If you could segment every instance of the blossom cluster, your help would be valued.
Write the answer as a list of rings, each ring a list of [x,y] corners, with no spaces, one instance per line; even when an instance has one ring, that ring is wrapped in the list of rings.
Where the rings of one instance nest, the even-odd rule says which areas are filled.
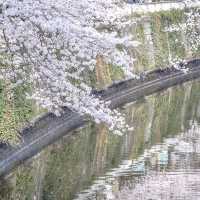
[[[109,109],[109,102],[105,102],[91,95],[91,87],[87,82],[85,77],[89,73],[94,70],[97,56],[102,56],[106,62],[121,67],[124,73],[127,78],[134,77],[132,71],[134,59],[129,54],[130,47],[138,46],[137,42],[132,40],[129,36],[120,34],[120,30],[129,23],[130,19],[123,11],[123,7],[127,4],[119,0],[100,0],[96,1],[92,0],[82,0],[78,1],[70,0],[65,1],[61,0],[0,0],[0,78],[9,80],[13,87],[19,84],[27,84],[31,85],[32,89],[27,97],[36,101],[39,106],[46,108],[50,111],[60,115],[63,105],[82,114],[88,114],[97,122],[105,122],[109,125],[111,129],[126,127],[124,119],[117,111],[113,111]]]
[[[121,130],[128,128],[122,115],[115,110],[110,110],[109,106],[110,102],[105,102],[91,94],[91,86],[87,79],[88,74],[94,71],[98,57],[102,57],[106,63],[121,67],[126,78],[137,77],[132,72],[134,61],[135,61],[131,54],[131,48],[137,47],[139,43],[133,40],[131,36],[122,30],[129,29],[134,22],[131,17],[132,11],[132,7],[123,0],[80,0],[78,1],[70,0],[0,0],[0,78],[9,80],[12,88],[20,84],[26,84],[31,85],[32,90],[27,95],[28,98],[35,100],[38,105],[47,109],[57,115],[61,114],[62,107],[66,106],[80,114],[87,114],[98,123],[105,122],[109,125],[110,129]],[[193,30],[193,23],[198,17],[197,14],[188,16],[190,26]],[[193,35],[199,37],[194,31]],[[199,39],[195,41],[199,43]]]
[[[186,9],[184,13],[185,17],[185,21],[183,24],[182,22],[177,24],[170,24],[170,26],[165,28],[164,31],[167,32],[182,32],[187,36],[188,40],[186,41],[188,45],[189,47],[190,45],[190,50],[194,52],[199,50],[200,44],[200,10],[198,6],[197,8],[187,9]],[[184,2],[187,6],[191,6],[189,5],[195,2],[190,0],[185,0]],[[198,2],[197,0],[196,2]]]

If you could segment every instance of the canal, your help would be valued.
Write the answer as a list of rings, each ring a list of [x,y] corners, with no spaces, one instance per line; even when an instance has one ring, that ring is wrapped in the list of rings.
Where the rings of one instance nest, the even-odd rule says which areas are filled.
[[[185,199],[198,199],[200,186],[199,176],[200,168],[200,81],[196,80],[179,86],[174,87],[124,106],[120,109],[125,115],[128,124],[133,126],[134,130],[126,133],[122,136],[112,134],[104,124],[97,125],[91,122],[81,129],[74,131],[73,135],[70,139],[66,137],[45,149],[38,155],[31,160],[27,161],[10,174],[1,184],[0,193],[1,199],[53,199],[96,199],[100,200],[117,199]]]

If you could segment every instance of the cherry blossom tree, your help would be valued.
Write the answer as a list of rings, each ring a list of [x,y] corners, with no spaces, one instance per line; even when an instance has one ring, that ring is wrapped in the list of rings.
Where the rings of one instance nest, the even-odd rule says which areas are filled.
[[[123,34],[123,28],[131,26],[135,22],[131,19],[132,9],[131,5],[122,0],[78,0],[80,1],[71,0],[0,0],[0,74],[0,78],[8,80],[11,88],[15,87],[20,84],[26,84],[31,85],[31,90],[27,97],[34,100],[40,106],[46,108],[57,115],[61,113],[62,107],[66,106],[80,114],[86,114],[92,117],[97,123],[102,122],[106,122],[109,126],[111,130],[121,130],[127,127],[123,116],[115,110],[110,110],[109,105],[110,102],[105,102],[91,94],[91,86],[87,79],[88,74],[93,72],[95,68],[97,57],[102,57],[105,62],[119,67],[123,70],[125,78],[138,77],[132,73],[134,59],[130,54],[130,49],[139,45],[139,42],[133,40],[129,35]]]
[[[184,14],[185,17],[184,22],[181,22],[177,24],[171,24],[163,31],[170,32],[181,32],[186,36],[184,42],[188,47],[188,49],[191,53],[192,55],[190,56],[197,56],[199,55],[200,45],[200,10],[199,6],[188,9],[186,8]],[[170,55],[169,59],[169,63],[175,67],[175,68],[185,71],[183,72],[187,72],[188,70],[185,66],[184,64],[187,64],[186,60],[182,59],[184,58],[178,58],[180,57],[172,58]],[[197,1],[185,0],[184,2],[189,8],[192,4],[193,6],[195,2],[199,3],[199,1]],[[179,65],[181,63],[184,65]]]
[[[61,113],[62,107],[66,106],[75,111],[81,114],[88,114],[97,122],[106,122],[111,129],[121,129],[126,127],[124,119],[120,113],[109,109],[109,102],[104,102],[91,94],[91,85],[87,82],[85,77],[95,69],[97,56],[102,56],[105,62],[121,67],[126,78],[135,77],[132,72],[134,59],[129,54],[129,49],[138,45],[138,42],[134,41],[127,35],[122,37],[120,30],[132,22],[128,16],[131,11],[125,2],[118,0],[100,0],[96,1],[92,0],[82,0],[78,1],[70,0],[0,0],[0,54],[1,78],[9,80],[12,88],[20,84],[30,84],[32,89],[27,97],[36,101],[39,106],[46,108],[57,115]]]

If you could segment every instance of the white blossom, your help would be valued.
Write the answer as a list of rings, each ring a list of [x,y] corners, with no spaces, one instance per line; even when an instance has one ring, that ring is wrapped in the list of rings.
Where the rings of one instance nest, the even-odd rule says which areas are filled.
[[[64,105],[82,114],[89,114],[97,123],[105,122],[112,128],[121,129],[124,123],[124,118],[119,114],[117,115],[109,109],[109,105],[101,100],[91,95],[91,89],[84,76],[95,68],[97,55],[103,56],[106,62],[122,67],[125,75],[129,78],[134,76],[132,72],[134,59],[128,54],[128,48],[137,46],[139,42],[133,41],[129,36],[123,37],[120,36],[120,31],[123,26],[127,26],[129,20],[123,10],[125,3],[119,0],[100,0],[96,1],[92,0],[79,0],[81,1],[68,0],[0,0],[0,39],[1,43],[0,48],[0,61],[2,78],[8,79],[12,82],[14,87],[20,83],[26,83],[31,84],[32,90],[27,97],[36,101],[38,105],[43,107],[56,114],[60,114],[61,109]]]
[[[134,9],[122,0],[78,0],[80,1],[71,0],[0,0],[0,78],[9,79],[13,85],[11,88],[21,83],[32,85],[32,91],[26,96],[36,101],[38,105],[43,107],[56,114],[60,114],[63,106],[66,106],[79,113],[90,115],[97,123],[101,122],[105,122],[109,125],[110,129],[122,130],[127,129],[123,116],[116,111],[110,110],[108,102],[104,102],[91,94],[91,86],[87,80],[87,75],[95,69],[97,56],[101,56],[105,62],[121,67],[126,78],[134,77],[139,78],[132,71],[135,59],[129,53],[130,48],[135,48],[140,44],[136,41],[133,41],[129,35],[123,35],[122,28],[129,28],[134,22],[130,17]],[[193,19],[191,16],[191,27],[193,23]]]

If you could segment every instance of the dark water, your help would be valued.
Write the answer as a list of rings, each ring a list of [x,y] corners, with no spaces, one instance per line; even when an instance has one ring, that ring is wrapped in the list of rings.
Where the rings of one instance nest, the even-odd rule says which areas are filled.
[[[69,138],[65,138],[50,146],[33,159],[27,162],[14,171],[6,180],[2,182],[0,189],[0,199],[11,200],[9,199],[20,200],[38,199],[45,200],[65,200],[76,199],[107,200],[112,199],[157,200],[164,199],[187,200],[200,199],[200,97],[200,81],[193,81],[180,86],[175,87],[123,107],[121,111],[125,113],[128,123],[134,126],[134,131],[129,132],[122,136],[112,135],[104,124],[96,125],[92,123],[88,124],[83,128],[75,131],[73,137]]]
[[[175,88],[155,97],[151,97],[143,103],[134,105],[127,106],[125,110],[132,113],[135,118],[135,109],[138,110],[138,106],[142,108],[138,114],[139,120],[134,122],[140,124],[135,131],[124,136],[124,148],[127,148],[118,166],[107,171],[104,176],[100,176],[89,188],[80,192],[75,199],[114,199],[155,200],[162,199],[187,200],[200,199],[200,123],[199,119],[200,115],[200,108],[199,101],[200,94],[198,91],[199,83],[194,83],[189,86]],[[134,140],[140,146],[135,148]],[[149,102],[153,108],[148,108]],[[197,88],[196,93],[194,88]],[[142,123],[144,131],[142,129]]]
[[[169,138],[165,138],[161,144],[156,144],[149,148],[145,149],[143,154],[136,159],[122,160],[119,166],[109,171],[104,177],[100,177],[89,189],[81,192],[76,199],[125,199],[144,200],[173,199],[177,200],[178,199],[183,200],[200,199],[200,142],[200,129],[199,124],[195,122],[190,123],[191,128],[177,137]]]

